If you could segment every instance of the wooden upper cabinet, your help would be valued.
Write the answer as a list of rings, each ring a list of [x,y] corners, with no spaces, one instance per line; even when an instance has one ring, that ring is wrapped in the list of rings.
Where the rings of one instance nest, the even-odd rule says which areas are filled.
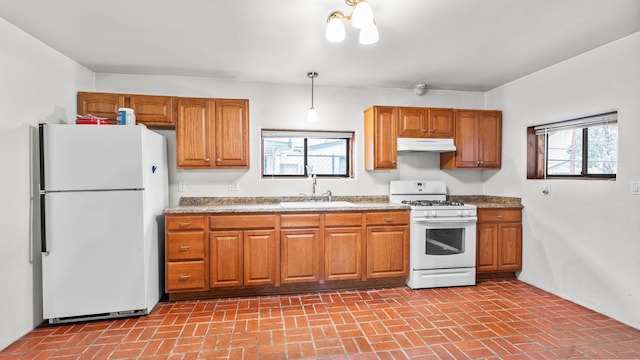
[[[398,108],[399,113],[398,118],[398,137],[418,138],[420,137],[435,138],[453,138],[454,134],[454,124],[453,109],[427,108],[402,107]]]
[[[132,95],[129,95],[129,107],[133,109],[136,117],[136,123],[141,123],[150,128],[163,128],[170,129],[175,128],[175,113],[174,115],[176,98],[168,96],[133,95]]]
[[[178,98],[177,105],[176,144],[177,148],[177,168],[249,168],[248,141],[249,137],[248,100],[224,100],[197,98]]]
[[[394,107],[388,107],[376,106],[365,110],[364,115],[365,123],[364,127],[365,135],[365,170],[388,170],[397,168],[397,109]]]
[[[215,167],[238,168],[249,168],[249,144],[249,129],[248,100],[216,100],[215,103]]]
[[[150,128],[161,129],[171,129],[175,127],[175,97],[167,96],[138,95],[126,94],[85,92],[78,92],[77,99],[77,113],[81,115],[90,114],[99,117],[107,118],[114,124],[116,123],[118,108],[132,108],[136,117],[136,124],[143,124]]]
[[[123,94],[104,93],[84,92],[77,92],[77,114],[82,115],[87,115],[89,114],[98,117],[109,119],[111,123],[115,124],[117,119],[117,113],[119,108],[125,107],[125,95]]]
[[[441,153],[440,165],[442,169],[463,168],[486,169],[499,169],[501,166],[501,111],[471,110],[455,110],[455,122],[456,126],[455,133],[455,139],[456,151]]]
[[[177,167],[192,168],[210,168],[212,163],[213,150],[209,140],[213,138],[213,133],[215,113],[215,102],[208,99],[179,98],[177,104],[176,144],[177,150]]]

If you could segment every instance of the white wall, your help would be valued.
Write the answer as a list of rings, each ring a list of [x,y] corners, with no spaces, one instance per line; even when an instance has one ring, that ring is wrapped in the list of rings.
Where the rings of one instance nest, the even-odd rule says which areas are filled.
[[[30,193],[34,191],[30,189],[29,173],[30,153],[29,148],[30,128],[41,122],[58,122],[74,118],[76,105],[75,94],[78,88],[93,87],[93,73],[42,43],[0,18],[0,99],[0,167],[2,171],[0,178],[0,197],[2,204],[0,211],[0,286],[1,291],[0,302],[0,350],[41,323],[42,317],[39,241],[37,231],[30,224]],[[31,234],[35,234],[35,245],[30,243]]]
[[[470,170],[439,171],[439,155],[435,153],[399,154],[398,171],[364,171],[363,145],[363,110],[373,105],[395,105],[466,108],[483,108],[485,93],[475,92],[443,91],[430,90],[423,96],[416,96],[411,89],[343,88],[322,86],[322,74],[317,78],[314,94],[314,106],[318,109],[319,121],[313,125],[306,122],[306,112],[310,105],[310,84],[300,85],[253,83],[188,77],[98,74],[96,78],[96,91],[220,98],[248,98],[250,102],[250,169],[241,171],[227,170],[175,170],[175,131],[160,131],[169,139],[170,165],[170,194],[171,204],[176,205],[180,196],[295,196],[302,192],[311,192],[311,181],[303,179],[262,179],[260,173],[261,169],[260,128],[344,130],[355,130],[355,179],[318,179],[318,191],[322,193],[328,189],[336,195],[387,195],[389,181],[396,179],[441,179],[446,181],[452,194],[481,193],[483,184],[482,172]],[[239,191],[228,191],[228,181],[238,182]],[[178,182],[186,182],[188,191],[177,192]],[[301,74],[301,79],[306,78],[306,74]]]
[[[501,171],[486,179],[484,191],[488,194],[521,196],[524,204],[523,259],[523,270],[519,278],[538,287],[617,319],[636,328],[640,328],[640,257],[640,196],[630,194],[630,181],[640,181],[640,162],[637,157],[640,151],[640,32],[487,92],[486,99],[488,108],[503,109],[503,166]],[[616,181],[544,180],[526,180],[526,127],[603,111],[618,109],[619,143],[619,167]],[[544,196],[541,192],[544,183],[551,186],[551,196]]]

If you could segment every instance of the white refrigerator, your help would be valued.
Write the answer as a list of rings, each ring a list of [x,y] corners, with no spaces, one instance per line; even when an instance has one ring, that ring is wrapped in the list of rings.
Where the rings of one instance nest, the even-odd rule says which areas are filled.
[[[41,124],[39,128],[40,168],[40,199],[43,297],[43,317],[51,323],[60,323],[148,314],[158,302],[163,292],[160,275],[160,257],[163,253],[162,236],[162,211],[168,204],[168,180],[166,139],[142,125],[83,125]]]

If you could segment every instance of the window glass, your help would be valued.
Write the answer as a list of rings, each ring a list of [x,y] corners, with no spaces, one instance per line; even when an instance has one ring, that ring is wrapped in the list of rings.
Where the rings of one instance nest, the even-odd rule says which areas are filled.
[[[616,122],[599,126],[588,127],[588,174],[617,174],[618,127]]]
[[[350,170],[351,144],[353,133],[347,132],[310,131],[262,130],[263,176],[308,176],[312,174],[319,176],[330,176],[343,177],[351,175]]]
[[[582,129],[571,129],[558,131],[548,134],[547,159],[547,175],[580,175],[582,172]]]

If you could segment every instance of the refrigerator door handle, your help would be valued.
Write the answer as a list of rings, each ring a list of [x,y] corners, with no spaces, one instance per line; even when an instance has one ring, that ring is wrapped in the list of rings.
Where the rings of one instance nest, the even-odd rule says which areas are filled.
[[[45,198],[45,194],[41,192],[40,197],[40,220],[41,242],[41,252],[47,254],[48,254],[46,239],[46,223]]]
[[[39,126],[39,178],[40,182],[39,183],[40,191],[45,191],[45,171],[44,173],[45,168],[44,147],[44,128],[45,124],[40,123]]]

